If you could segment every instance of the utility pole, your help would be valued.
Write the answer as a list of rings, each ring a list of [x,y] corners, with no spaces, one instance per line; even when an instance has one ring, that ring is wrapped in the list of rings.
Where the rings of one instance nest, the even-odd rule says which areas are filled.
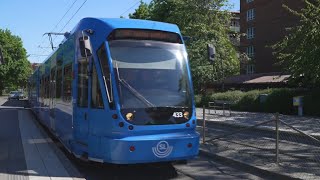
[[[221,67],[222,69],[221,68],[222,72],[222,91],[224,91],[224,72],[223,59],[221,58],[220,62],[221,60]]]
[[[208,55],[208,59],[210,63],[211,63],[213,68],[212,71],[212,83],[214,80],[214,68],[215,70],[214,66],[214,62],[217,60],[215,60],[216,54],[216,50],[214,45],[212,44],[208,44],[207,47]]]

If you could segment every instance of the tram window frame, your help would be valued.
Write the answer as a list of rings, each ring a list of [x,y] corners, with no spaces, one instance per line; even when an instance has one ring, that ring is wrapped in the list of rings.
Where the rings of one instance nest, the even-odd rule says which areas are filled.
[[[54,67],[51,69],[50,76],[50,83],[49,81],[50,87],[50,99],[53,99],[55,95],[55,91],[57,90],[53,89],[55,81],[56,81],[56,67]]]
[[[49,75],[47,74],[45,78],[44,94],[44,105],[47,106],[49,105],[48,99],[49,97]]]
[[[110,109],[115,109],[114,99],[113,95],[112,86],[111,75],[109,63],[108,64],[109,60],[107,54],[105,43],[104,43],[98,48],[97,53],[97,55],[99,60],[99,64],[102,74],[105,78],[104,79],[104,85],[106,86],[106,90],[109,92],[106,92],[106,96],[108,99],[108,95],[109,93],[110,100],[108,104]]]
[[[98,76],[96,67],[94,63],[93,63],[92,67],[91,82],[91,108],[100,109],[104,109],[104,105],[102,95],[100,86]]]
[[[70,103],[72,98],[72,74],[73,72],[72,67],[72,63],[68,63],[70,64],[66,64],[63,68],[63,72],[62,87],[63,91],[62,92],[62,101],[66,103]],[[71,79],[66,79],[69,78]]]
[[[78,60],[78,67],[77,72],[78,70],[77,79],[78,77],[77,83],[77,87],[78,91],[77,96],[77,106],[83,108],[88,108],[88,81],[89,77],[87,71],[89,65],[88,61],[84,58],[80,59],[82,60]],[[82,66],[84,67],[81,67]]]
[[[56,80],[56,99],[60,99],[62,96],[62,68],[60,67],[58,67],[56,71],[57,71]]]
[[[40,91],[41,103],[43,106],[44,100],[44,88],[45,86],[44,75],[41,76],[40,87]]]

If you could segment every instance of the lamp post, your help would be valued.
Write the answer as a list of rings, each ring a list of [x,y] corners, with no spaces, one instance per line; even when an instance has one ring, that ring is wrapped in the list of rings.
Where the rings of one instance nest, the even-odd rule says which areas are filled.
[[[224,70],[223,61],[221,57],[221,61],[220,59],[221,63],[221,64],[222,78],[222,91],[224,91]]]
[[[213,72],[214,70],[214,63],[216,60],[216,50],[214,45],[213,44],[209,44],[207,45],[208,53],[208,58],[209,62],[213,65]],[[222,81],[222,89],[224,92],[224,70],[223,61],[221,57],[221,71],[222,79],[221,77]],[[212,78],[214,79],[214,71],[212,74]]]
[[[208,58],[209,61],[212,65],[213,69],[212,76],[212,80],[214,80],[214,65],[216,52],[215,48],[213,44],[207,44]]]

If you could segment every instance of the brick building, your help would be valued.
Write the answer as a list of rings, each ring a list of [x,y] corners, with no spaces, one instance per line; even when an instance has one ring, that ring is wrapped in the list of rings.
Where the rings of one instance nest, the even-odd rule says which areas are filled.
[[[238,36],[234,36],[235,34],[239,34],[240,32],[240,12],[238,12],[234,11],[236,12],[231,12],[232,16],[230,24],[230,31],[229,36],[231,43],[235,46],[237,50],[239,50],[240,44],[240,38]]]
[[[298,10],[304,7],[302,0],[240,0],[240,32],[246,34],[246,36],[241,37],[240,44],[240,48],[241,52],[245,52],[251,59],[248,63],[241,65],[241,74],[267,73],[274,72],[281,72],[281,67],[277,63],[276,59],[273,55],[270,46],[281,40],[287,34],[286,28],[296,26],[299,22],[298,18],[288,12],[282,5],[285,4],[292,9]]]

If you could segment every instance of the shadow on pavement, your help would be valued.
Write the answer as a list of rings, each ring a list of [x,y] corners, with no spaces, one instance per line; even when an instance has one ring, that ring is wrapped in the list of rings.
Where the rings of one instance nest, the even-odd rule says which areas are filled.
[[[171,179],[177,177],[177,172],[174,167],[170,164],[156,164],[150,165],[152,164],[140,165],[124,165],[106,164],[102,164],[90,162],[79,162],[79,160],[75,160],[77,161],[76,165],[79,170],[84,176],[88,180],[104,180],[107,176],[109,180],[110,179],[130,179],[149,180]]]
[[[47,127],[40,123],[37,123],[38,126],[41,126],[53,142],[52,146],[53,145],[60,149],[63,153],[77,169],[86,180],[94,180],[115,179],[120,180],[124,179],[155,180],[170,179],[178,177],[178,172],[171,163],[158,163],[150,164],[128,165],[120,165],[104,163],[104,164],[92,162],[83,161],[77,158],[66,150],[59,140],[51,133]],[[77,175],[72,175],[73,177],[77,177]]]
[[[2,106],[9,107],[18,107],[29,108],[29,105],[27,100],[8,100],[4,103],[0,105]]]

